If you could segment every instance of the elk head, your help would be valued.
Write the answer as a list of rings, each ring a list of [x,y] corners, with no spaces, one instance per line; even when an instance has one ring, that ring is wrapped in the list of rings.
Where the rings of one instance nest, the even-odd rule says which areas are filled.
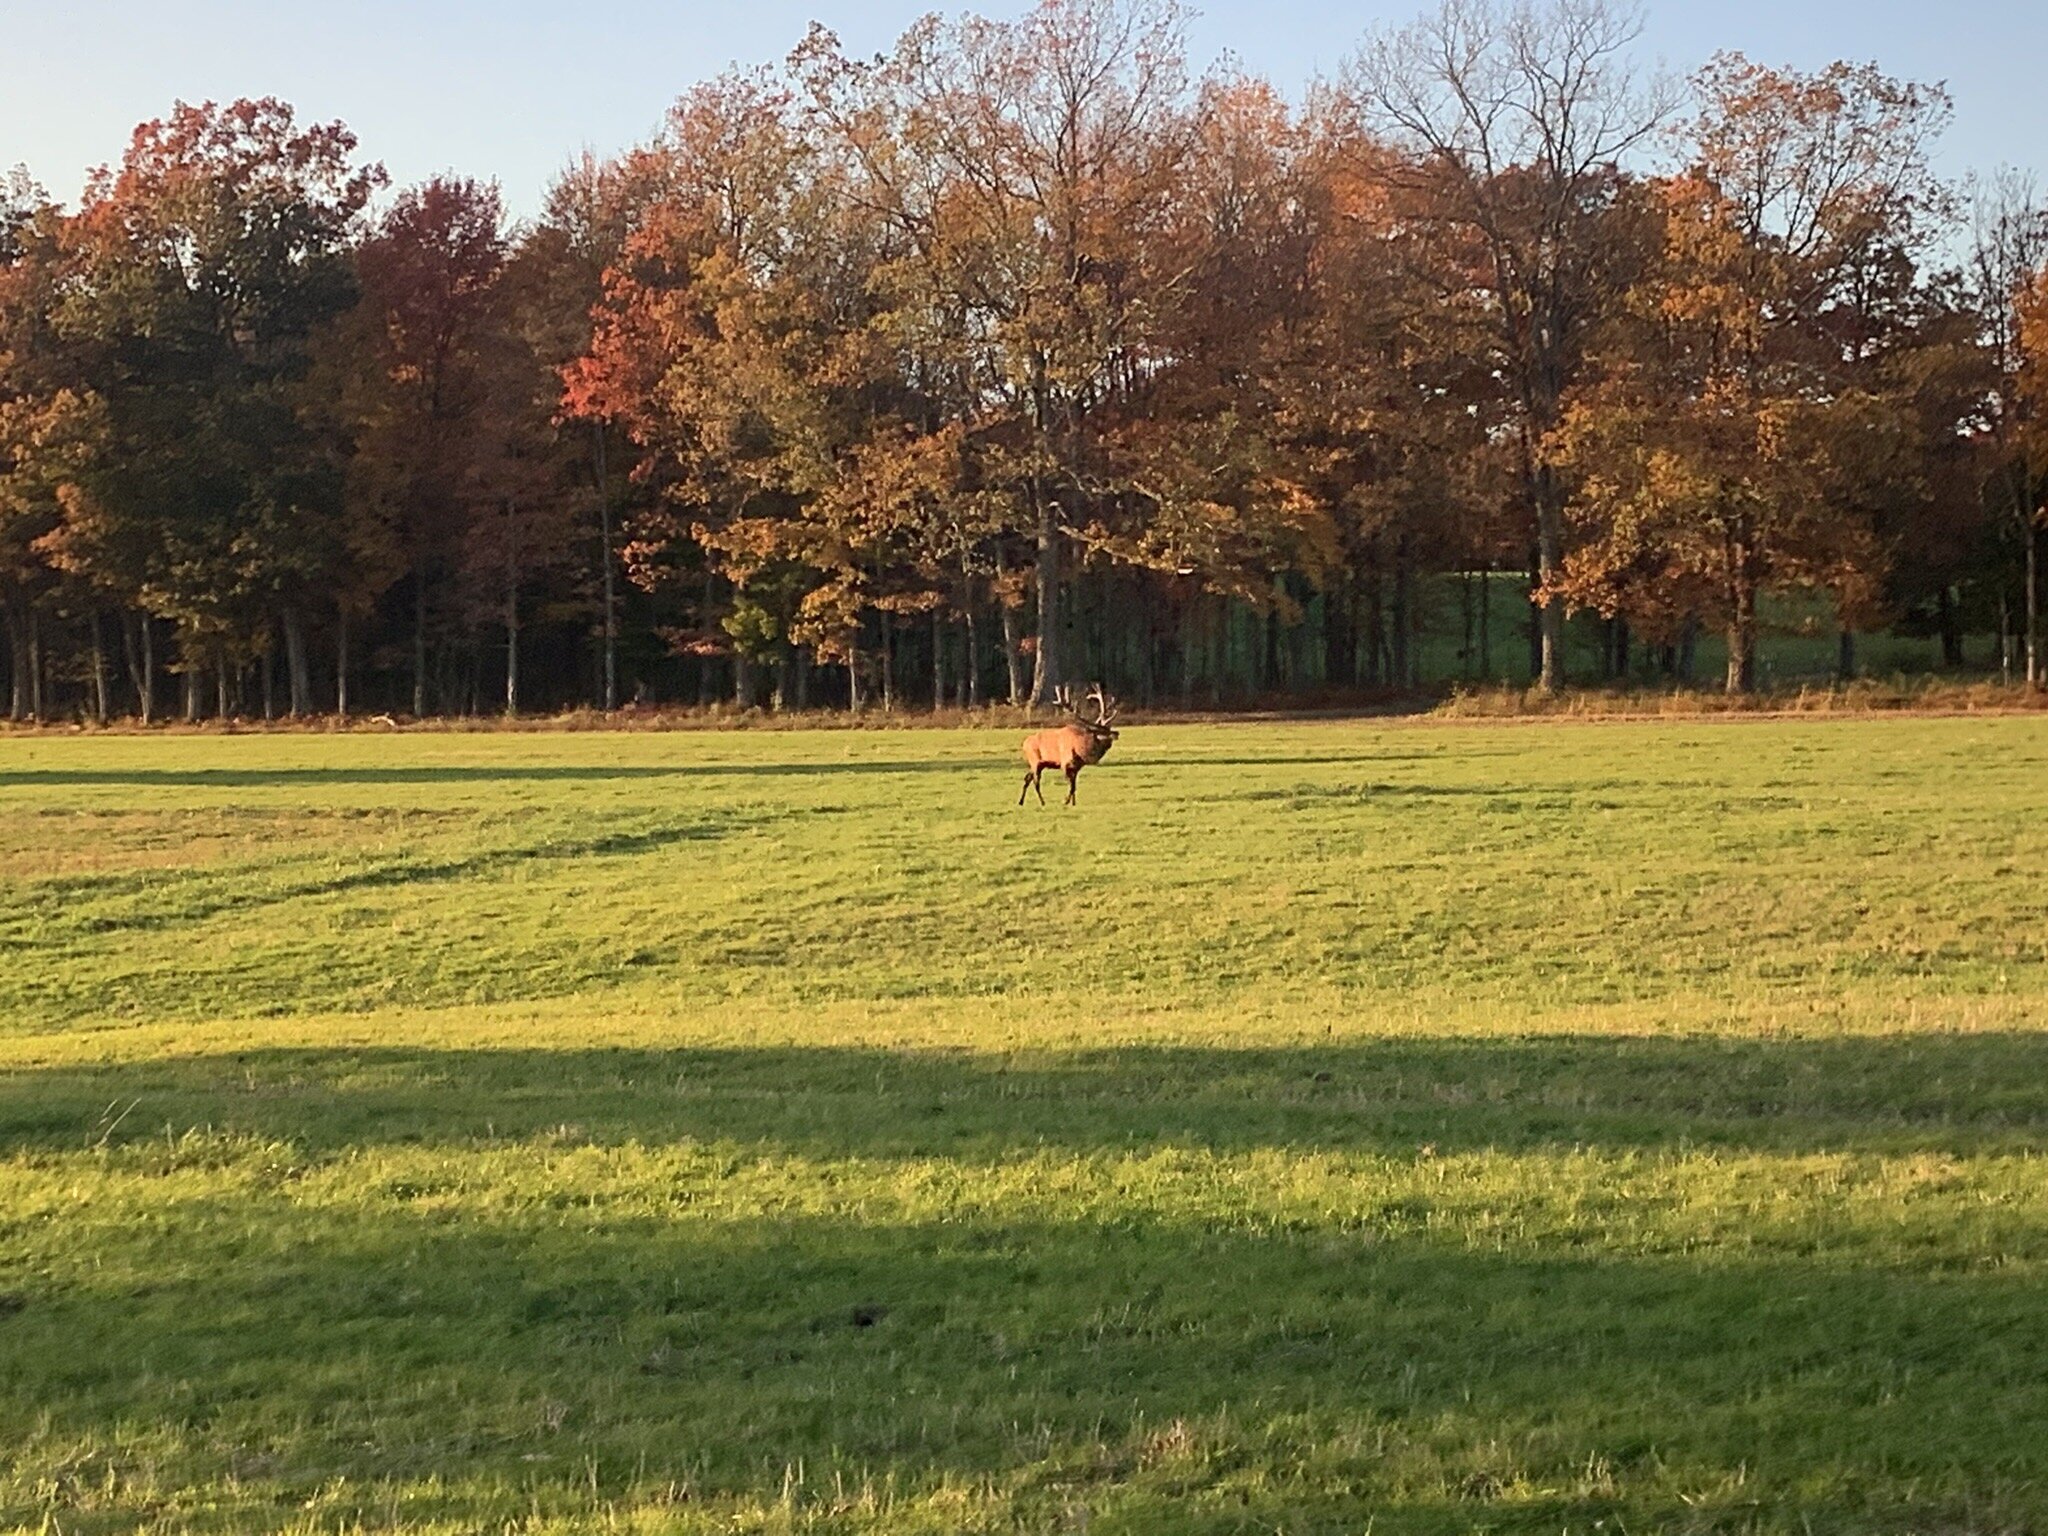
[[[1029,735],[1022,746],[1027,769],[1019,803],[1023,805],[1026,795],[1035,791],[1044,804],[1040,778],[1047,767],[1057,767],[1069,781],[1065,804],[1075,804],[1079,770],[1102,760],[1120,733],[1111,727],[1118,711],[1118,702],[1096,683],[1083,702],[1094,707],[1094,719],[1085,718],[1073,702],[1071,686],[1056,687],[1054,701],[1073,717],[1067,724]]]

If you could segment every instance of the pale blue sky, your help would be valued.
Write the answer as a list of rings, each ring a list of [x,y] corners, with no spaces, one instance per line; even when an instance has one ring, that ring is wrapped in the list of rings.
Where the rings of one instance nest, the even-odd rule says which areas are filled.
[[[499,180],[514,211],[532,212],[554,171],[585,146],[608,153],[648,136],[680,89],[731,64],[779,60],[815,17],[862,53],[879,50],[929,5],[910,0],[605,1],[589,7],[525,0],[371,0],[309,7],[278,0],[0,0],[0,169],[23,162],[55,195],[74,200],[89,167],[118,158],[133,124],[183,100],[282,95],[308,118],[344,118],[400,184],[448,169]],[[1945,4],[1873,0],[1651,0],[1642,51],[1683,73],[1719,49],[1737,49],[1765,62],[1810,68],[1837,58],[1875,60],[1893,74],[1948,82],[1956,101],[1955,122],[1939,160],[1947,173],[2013,164],[2048,174],[2048,4],[2041,0],[1952,0]],[[1310,0],[1208,0],[1192,27],[1198,63],[1227,51],[1292,92],[1316,73],[1334,71],[1373,22],[1413,16],[1421,0],[1320,4]],[[1017,0],[990,1],[969,9],[1015,15]]]

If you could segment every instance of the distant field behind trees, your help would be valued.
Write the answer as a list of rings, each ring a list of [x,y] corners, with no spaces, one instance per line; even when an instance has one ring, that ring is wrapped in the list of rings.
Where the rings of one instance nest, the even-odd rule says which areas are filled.
[[[12,718],[455,715],[647,703],[868,709],[1046,700],[1059,682],[1099,675],[1139,705],[1351,698],[1485,681],[1758,686],[1905,669],[2041,682],[2040,559],[2048,452],[2048,197],[2012,172],[1947,186],[1928,167],[1950,109],[1944,91],[1861,63],[1794,72],[1723,54],[1678,82],[1639,63],[1631,14],[1602,0],[1460,1],[1364,37],[1330,80],[1272,82],[1186,58],[1180,13],[1164,0],[1050,0],[1016,20],[924,21],[881,58],[856,58],[815,27],[782,62],[684,86],[661,133],[626,155],[571,163],[534,221],[509,220],[496,187],[456,174],[395,189],[343,123],[305,123],[281,100],[175,105],[65,204],[20,170],[0,181],[0,634]]]

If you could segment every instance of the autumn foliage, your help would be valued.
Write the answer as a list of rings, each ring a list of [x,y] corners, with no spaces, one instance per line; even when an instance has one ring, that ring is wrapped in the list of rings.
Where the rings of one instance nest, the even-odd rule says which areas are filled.
[[[1464,631],[1457,675],[1480,677],[1526,632],[1532,676],[1562,686],[1567,616],[1597,614],[1615,674],[1641,645],[1682,676],[1700,636],[1723,637],[1729,689],[1753,688],[1771,603],[1827,614],[1853,673],[1853,636],[1897,624],[2001,633],[2036,679],[2041,498],[2048,448],[2048,214],[2012,177],[1966,202],[1928,169],[1947,98],[1864,65],[1797,73],[1723,55],[1681,88],[1632,66],[1630,18],[1590,0],[1513,8],[1465,0],[1366,39],[1348,68],[1295,104],[1264,80],[1189,63],[1180,13],[1164,0],[1048,0],[1018,20],[921,21],[881,58],[854,58],[817,28],[780,65],[688,88],[651,143],[566,170],[537,220],[514,224],[496,188],[452,175],[391,195],[342,124],[303,124],[279,101],[176,107],[65,210],[18,173],[0,191],[0,594],[15,716],[69,714],[214,715],[381,708],[418,715],[640,697],[818,706],[1042,700],[1072,676],[1106,676],[1140,699],[1423,685],[1422,640],[1455,594]]]

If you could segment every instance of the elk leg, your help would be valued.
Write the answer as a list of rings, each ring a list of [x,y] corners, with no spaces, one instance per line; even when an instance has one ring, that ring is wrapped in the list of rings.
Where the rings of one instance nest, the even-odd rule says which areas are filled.
[[[1033,785],[1034,777],[1032,770],[1026,769],[1018,803],[1020,807],[1024,805]]]
[[[1041,782],[1043,770],[1043,764],[1031,776],[1032,787],[1036,791],[1041,807],[1045,804]]]
[[[1064,803],[1070,805],[1077,804],[1076,795],[1079,767],[1067,771],[1068,792]]]

